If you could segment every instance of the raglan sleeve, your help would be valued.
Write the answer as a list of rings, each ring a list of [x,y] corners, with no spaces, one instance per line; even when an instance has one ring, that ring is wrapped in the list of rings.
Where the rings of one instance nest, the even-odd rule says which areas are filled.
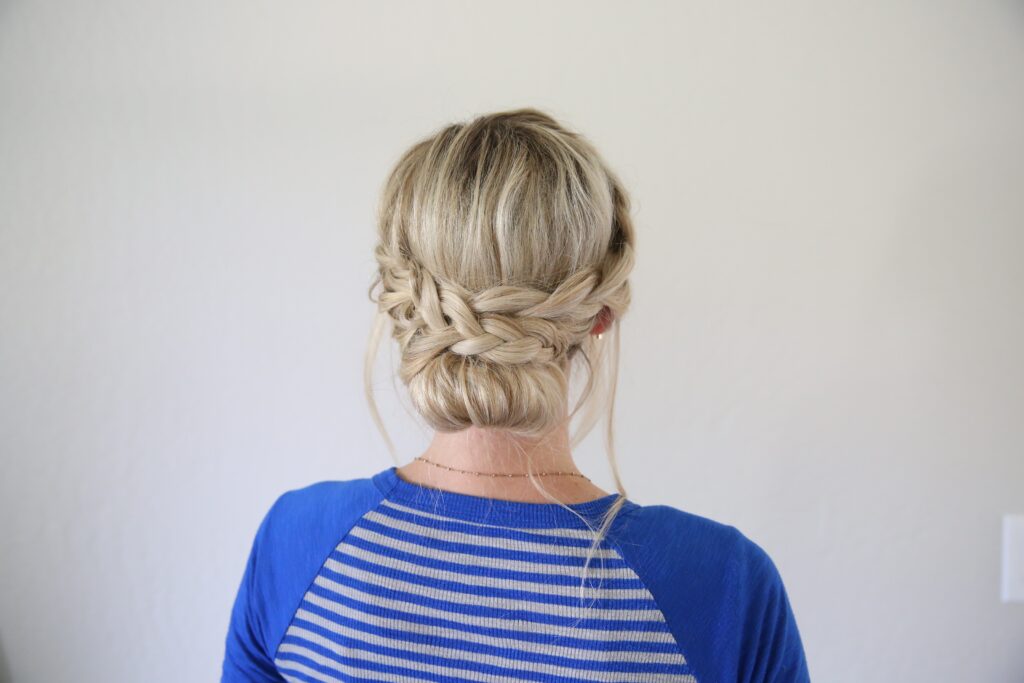
[[[738,579],[746,598],[741,634],[740,658],[738,669],[738,680],[742,683],[810,683],[809,673],[801,636],[784,582],[775,563],[765,551],[755,544],[750,543],[745,563],[737,567]]]
[[[268,645],[269,628],[267,611],[268,603],[264,575],[267,570],[266,555],[270,550],[270,533],[271,521],[281,501],[280,497],[266,514],[259,526],[254,538],[230,615],[222,665],[221,683],[281,683],[285,680],[280,676],[273,662],[274,653]]]

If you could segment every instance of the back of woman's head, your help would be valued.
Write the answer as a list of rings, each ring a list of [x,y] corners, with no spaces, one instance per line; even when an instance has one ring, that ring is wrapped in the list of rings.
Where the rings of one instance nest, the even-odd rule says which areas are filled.
[[[416,408],[434,429],[453,432],[471,426],[506,429],[522,435],[540,435],[569,417],[567,397],[571,362],[580,356],[590,366],[602,343],[590,333],[599,319],[616,327],[630,303],[629,273],[633,264],[634,233],[629,214],[629,196],[589,141],[533,108],[491,114],[448,126],[413,146],[401,156],[386,181],[379,208],[378,271],[373,284],[379,310],[389,316],[401,353],[399,372]]]

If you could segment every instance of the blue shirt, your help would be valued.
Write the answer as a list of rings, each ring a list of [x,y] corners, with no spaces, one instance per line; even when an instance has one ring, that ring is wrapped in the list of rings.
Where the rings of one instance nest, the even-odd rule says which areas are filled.
[[[513,502],[442,491],[404,481],[392,466],[368,478],[322,482],[282,494],[266,514],[256,534],[230,618],[221,683],[300,681],[512,681],[642,683],[808,683],[809,675],[799,633],[780,574],[766,552],[735,528],[666,505],[641,505],[627,499],[598,549],[588,559],[596,527],[619,494],[563,508],[557,504]]]

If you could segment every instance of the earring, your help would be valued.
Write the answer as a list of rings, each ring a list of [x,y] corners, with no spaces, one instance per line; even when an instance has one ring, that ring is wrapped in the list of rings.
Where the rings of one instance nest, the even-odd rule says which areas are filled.
[[[603,337],[603,331],[602,333],[598,333],[596,336],[598,340],[601,340]]]

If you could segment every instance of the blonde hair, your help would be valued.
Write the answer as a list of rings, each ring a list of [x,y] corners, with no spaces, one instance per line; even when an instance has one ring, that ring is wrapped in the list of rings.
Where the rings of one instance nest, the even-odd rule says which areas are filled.
[[[418,413],[436,430],[450,433],[472,426],[502,430],[529,437],[540,437],[587,406],[571,445],[577,445],[599,419],[601,387],[607,408],[606,449],[619,496],[606,514],[592,549],[596,548],[626,498],[615,460],[612,425],[619,349],[619,324],[630,303],[629,274],[633,266],[635,239],[628,194],[589,141],[539,110],[527,108],[482,115],[466,123],[453,123],[413,145],[402,155],[386,179],[378,210],[377,271],[369,290],[378,310],[366,358],[365,385],[372,416],[397,462],[372,394],[372,370],[383,327],[389,322],[401,353],[398,372]],[[587,369],[587,381],[572,412],[567,412],[571,368],[576,360]],[[599,340],[591,332],[597,319],[610,311],[612,323]],[[531,476],[535,486],[549,499],[557,501]]]

